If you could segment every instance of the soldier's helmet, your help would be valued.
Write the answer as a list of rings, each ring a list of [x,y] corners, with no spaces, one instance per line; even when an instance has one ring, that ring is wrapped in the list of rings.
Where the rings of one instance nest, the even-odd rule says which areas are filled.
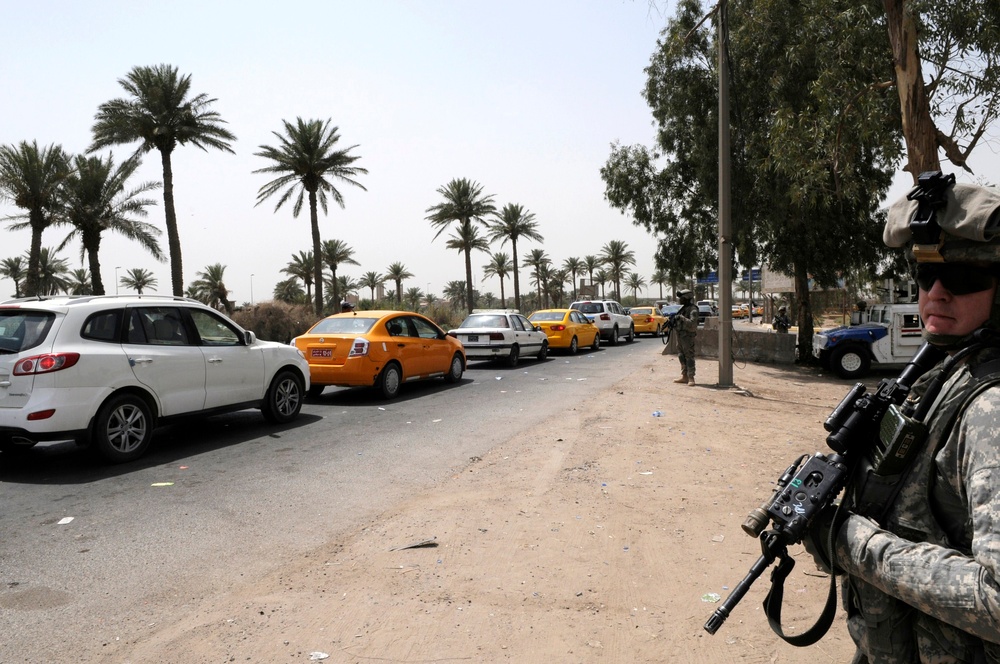
[[[345,300],[340,303],[341,312],[349,312],[354,310],[354,305],[349,302]]]
[[[689,301],[693,299],[693,292],[689,289],[682,289],[676,293],[676,298],[683,300],[687,300]]]

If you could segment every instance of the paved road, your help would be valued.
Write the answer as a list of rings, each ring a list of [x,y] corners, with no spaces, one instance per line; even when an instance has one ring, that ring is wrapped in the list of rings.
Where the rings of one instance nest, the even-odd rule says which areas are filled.
[[[400,399],[385,403],[369,391],[328,388],[320,399],[308,403],[292,427],[267,427],[257,411],[247,411],[165,428],[157,433],[151,453],[135,464],[107,467],[69,444],[33,450],[24,460],[0,457],[0,617],[5,631],[0,643],[0,662],[81,661],[78,655],[162,618],[165,605],[181,610],[187,602],[276,568],[291,557],[366,523],[408,495],[438,483],[479,455],[515,435],[528,435],[539,422],[626,377],[632,369],[660,357],[661,341],[648,338],[575,356],[554,355],[542,363],[526,358],[514,369],[474,362],[458,385],[436,381],[405,386]]]

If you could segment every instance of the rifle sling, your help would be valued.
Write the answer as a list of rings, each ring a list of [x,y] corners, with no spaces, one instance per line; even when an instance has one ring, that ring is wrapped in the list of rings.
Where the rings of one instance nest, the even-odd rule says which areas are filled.
[[[770,626],[773,632],[790,645],[798,647],[806,647],[814,644],[824,636],[831,626],[836,612],[836,575],[830,574],[830,587],[826,603],[822,612],[814,625],[800,635],[786,635],[783,631],[781,625],[781,608],[783,597],[783,586],[785,580],[794,567],[794,560],[784,551],[779,556],[779,563],[771,574],[771,587],[763,602],[763,606]]]

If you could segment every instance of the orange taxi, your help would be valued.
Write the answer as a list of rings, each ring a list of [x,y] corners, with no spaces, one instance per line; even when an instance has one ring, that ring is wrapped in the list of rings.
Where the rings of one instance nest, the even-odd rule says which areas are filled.
[[[460,380],[466,367],[466,358],[461,342],[447,334],[427,317],[413,312],[377,310],[347,312],[325,317],[303,334],[293,339],[292,344],[304,354],[310,369],[310,396],[318,396],[326,386],[368,386],[377,388],[387,400],[397,396],[403,383],[421,379],[442,377],[450,383]]]
[[[599,329],[586,316],[576,309],[543,309],[533,313],[527,318],[531,323],[541,328],[548,338],[549,347],[553,349],[566,349],[571,354],[575,354],[580,347],[589,347],[595,350],[600,347],[600,336]]]
[[[649,334],[655,337],[660,337],[663,333],[666,327],[666,317],[659,312],[655,306],[650,305],[648,306],[634,306],[630,308],[629,312],[633,320],[634,328],[636,335],[644,334]]]

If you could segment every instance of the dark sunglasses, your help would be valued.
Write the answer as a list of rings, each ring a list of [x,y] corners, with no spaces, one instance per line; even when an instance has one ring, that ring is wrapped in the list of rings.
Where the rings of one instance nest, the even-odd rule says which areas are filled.
[[[996,277],[996,270],[988,267],[959,263],[918,264],[916,271],[916,280],[920,289],[926,291],[930,291],[936,281],[940,281],[941,285],[953,295],[965,295],[984,291],[993,287]]]

